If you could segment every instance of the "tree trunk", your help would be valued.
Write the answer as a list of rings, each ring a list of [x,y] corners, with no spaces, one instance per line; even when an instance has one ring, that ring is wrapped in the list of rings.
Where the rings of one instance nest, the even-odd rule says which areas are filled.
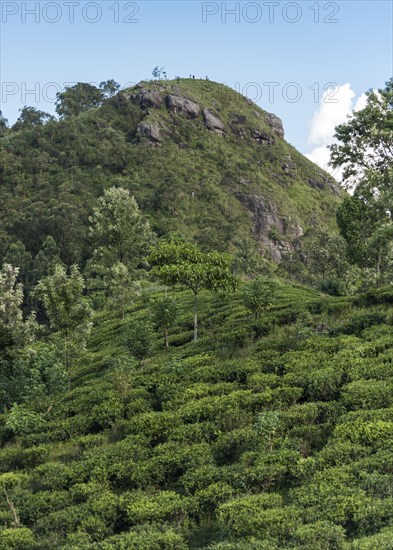
[[[20,527],[20,519],[16,510],[13,502],[12,501],[9,497],[7,492],[5,488],[4,489],[4,494],[6,498],[7,503],[12,514],[14,522],[15,527],[18,528]]]
[[[169,347],[168,332],[167,328],[164,328],[164,339],[165,347],[168,351]]]
[[[193,337],[194,342],[196,342],[198,338],[198,308],[197,293],[194,293],[194,339]]]

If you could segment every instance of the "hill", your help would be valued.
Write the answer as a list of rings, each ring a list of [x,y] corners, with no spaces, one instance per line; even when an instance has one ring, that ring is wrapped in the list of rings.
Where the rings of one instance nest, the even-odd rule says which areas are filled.
[[[263,110],[230,88],[213,82],[198,80],[181,79],[173,81],[144,82],[104,100],[100,105],[57,120],[40,120],[36,113],[27,114],[0,138],[1,177],[0,258],[5,256],[12,242],[34,257],[49,234],[60,248],[61,258],[66,264],[83,263],[89,256],[87,230],[88,218],[97,199],[112,185],[125,187],[134,195],[143,212],[149,216],[154,230],[160,235],[180,233],[197,241],[206,248],[233,251],[246,241],[266,257],[277,262],[289,251],[302,249],[302,237],[314,229],[323,227],[336,231],[334,213],[341,194],[332,178],[303,156],[285,141],[283,127],[279,118]]]
[[[201,338],[192,344],[191,293],[181,290],[175,293],[181,313],[170,333],[170,351],[164,349],[159,332],[155,333],[153,354],[139,362],[133,359],[124,339],[131,325],[149,317],[150,305],[162,292],[154,289],[128,309],[125,320],[117,320],[108,313],[97,314],[88,352],[73,372],[71,388],[56,397],[42,397],[29,405],[36,415],[25,417],[24,428],[5,426],[6,415],[0,415],[1,451],[0,547],[6,549],[129,549],[142,550],[195,548],[216,550],[273,549],[277,548],[367,550],[392,548],[392,383],[392,290],[383,289],[353,298],[331,298],[304,287],[281,284],[276,303],[266,309],[260,320],[251,318],[239,295],[216,295],[206,292],[201,295]]]

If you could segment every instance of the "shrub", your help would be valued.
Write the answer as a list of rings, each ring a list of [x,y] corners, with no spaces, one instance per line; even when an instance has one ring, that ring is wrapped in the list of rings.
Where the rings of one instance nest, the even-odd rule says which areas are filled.
[[[218,517],[220,526],[226,531],[231,538],[238,538],[254,536],[260,538],[277,538],[283,540],[290,536],[298,526],[300,521],[299,512],[293,507],[283,507],[283,503],[281,498],[278,494],[270,493],[245,497],[222,504],[218,510]]]
[[[186,550],[188,546],[181,534],[176,532],[173,527],[169,526],[151,525],[141,525],[134,528],[128,532],[115,535],[93,545],[81,545],[87,550],[181,550]]]
[[[125,512],[130,525],[141,524],[148,522],[162,523],[169,522],[176,524],[184,523],[187,519],[190,508],[190,500],[172,491],[162,491],[156,494],[149,495],[145,493],[130,493],[122,497],[121,505]]]
[[[33,534],[31,530],[27,528],[23,527],[17,528],[8,528],[0,530],[0,547],[4,550],[38,550],[39,546],[35,539]]]
[[[330,279],[322,282],[319,287],[321,291],[332,296],[345,296],[347,293],[347,289],[344,281],[337,279]]]
[[[302,550],[342,550],[346,541],[345,531],[342,526],[339,526],[327,521],[318,521],[318,522],[301,526],[296,531],[294,535],[294,541],[296,545],[299,545]]]

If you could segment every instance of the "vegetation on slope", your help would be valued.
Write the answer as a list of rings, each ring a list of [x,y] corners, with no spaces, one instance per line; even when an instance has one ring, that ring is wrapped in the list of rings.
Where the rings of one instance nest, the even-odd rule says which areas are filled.
[[[391,447],[393,438],[392,391],[392,292],[384,289],[353,298],[330,298],[303,287],[280,284],[275,302],[256,320],[245,307],[241,293],[217,295],[202,291],[200,301],[200,340],[193,344],[192,293],[178,289],[172,296],[179,308],[176,324],[169,331],[170,351],[163,346],[161,330],[154,330],[149,322],[152,305],[164,292],[150,287],[120,320],[105,312],[96,316],[88,350],[73,370],[71,390],[31,401],[28,410],[21,405],[13,423],[3,414],[1,432],[3,446],[0,452],[2,494],[0,544],[1,548],[128,549],[268,549],[281,548],[367,550],[390,548],[393,535],[390,524],[393,513]],[[150,342],[141,361],[134,359],[127,336],[136,324],[149,326]]]
[[[24,108],[19,121],[10,129],[0,129],[0,158],[2,166],[0,192],[2,207],[0,219],[0,261],[10,255],[10,248],[14,247],[26,262],[33,260],[49,235],[60,248],[60,259],[68,265],[75,263],[84,264],[88,257],[89,243],[87,229],[88,221],[97,200],[106,188],[122,186],[134,196],[145,215],[149,216],[153,230],[164,237],[178,232],[197,241],[208,249],[235,251],[243,240],[253,240],[254,247],[278,258],[305,232],[319,226],[336,230],[334,215],[340,193],[331,177],[305,158],[283,139],[280,130],[275,130],[264,111],[233,90],[213,82],[182,79],[176,81],[151,81],[98,101],[95,90],[86,90],[86,85],[78,85],[80,109],[73,108],[78,95],[72,87],[60,95],[58,110],[61,118],[56,120],[31,108]],[[200,107],[199,116],[193,119],[166,106],[166,97],[172,94],[196,102]],[[207,127],[202,112],[206,108],[224,124],[223,135]],[[137,95],[149,91],[161,98],[157,107],[138,104]],[[68,100],[72,100],[72,108],[64,109]],[[89,104],[85,96],[92,93]]]

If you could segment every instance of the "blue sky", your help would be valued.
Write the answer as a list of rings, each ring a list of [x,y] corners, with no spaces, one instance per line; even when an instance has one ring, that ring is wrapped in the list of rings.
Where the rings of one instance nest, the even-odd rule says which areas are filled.
[[[53,95],[66,83],[95,82],[113,78],[123,85],[151,77],[153,66],[165,66],[169,78],[192,75],[225,83],[243,92],[265,109],[283,118],[287,140],[304,153],[310,153],[331,139],[331,127],[316,137],[312,123],[331,125],[331,121],[343,119],[366,89],[382,87],[392,73],[392,1],[363,1],[233,2],[169,1],[96,1],[1,1],[1,109],[11,123],[18,117],[18,109],[26,104],[54,113]],[[332,103],[325,111],[322,101]],[[331,95],[323,97],[324,87]]]

